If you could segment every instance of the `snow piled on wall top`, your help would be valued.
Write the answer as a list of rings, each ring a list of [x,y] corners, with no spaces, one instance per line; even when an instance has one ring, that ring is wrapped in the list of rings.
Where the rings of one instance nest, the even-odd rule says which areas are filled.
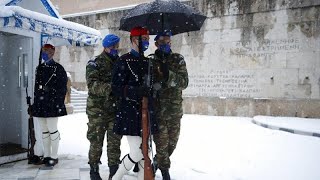
[[[0,6],[0,17],[8,17],[13,16],[14,12],[13,10],[9,9],[5,6]]]
[[[36,12],[25,9],[18,6],[1,6],[0,17],[0,26],[5,27],[19,28],[49,35],[53,37],[64,39],[81,43],[81,42],[87,45],[93,45],[97,44],[100,39],[101,41],[101,34],[98,30],[76,23],[60,19]]]
[[[75,23],[61,19],[54,18],[43,14],[24,9],[20,7],[16,6],[2,6],[1,9],[0,13],[0,17],[7,17],[15,15],[19,15],[43,22],[46,22],[54,24],[62,27],[66,27],[72,29],[76,29],[79,31],[94,35],[100,36],[101,35],[99,31],[95,29],[76,23]]]

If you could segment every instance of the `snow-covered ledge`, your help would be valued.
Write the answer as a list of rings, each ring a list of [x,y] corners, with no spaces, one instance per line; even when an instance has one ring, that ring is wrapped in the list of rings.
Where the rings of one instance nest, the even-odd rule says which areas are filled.
[[[189,114],[200,114],[204,115],[225,116],[234,116],[253,117],[257,115],[276,116],[298,117],[319,118],[320,114],[319,110],[320,108],[320,104],[319,100],[315,99],[311,99],[307,101],[304,99],[283,99],[271,98],[265,99],[261,98],[257,99],[249,98],[224,98],[202,97],[184,97],[183,105],[184,113]]]

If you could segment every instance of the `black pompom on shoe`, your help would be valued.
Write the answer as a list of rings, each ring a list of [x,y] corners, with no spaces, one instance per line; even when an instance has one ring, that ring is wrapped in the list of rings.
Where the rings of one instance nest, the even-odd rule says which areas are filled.
[[[58,158],[56,159],[51,158],[49,159],[48,160],[45,164],[46,166],[51,167],[56,166],[54,165],[58,164]]]
[[[139,163],[136,163],[134,167],[133,172],[137,172],[135,173],[139,172]]]

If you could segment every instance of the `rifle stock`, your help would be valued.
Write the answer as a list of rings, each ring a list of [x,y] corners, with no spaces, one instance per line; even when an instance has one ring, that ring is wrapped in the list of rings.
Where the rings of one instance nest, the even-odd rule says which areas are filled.
[[[28,107],[28,112],[29,116],[28,121],[28,150],[27,154],[28,158],[28,162],[29,164],[32,162],[30,162],[32,158],[34,155],[34,148],[36,141],[34,127],[33,115],[32,114],[31,98],[32,97],[28,96],[27,87],[26,89],[26,96]]]
[[[148,149],[148,141],[150,134],[149,124],[148,111],[148,99],[147,97],[143,97],[142,102],[142,151],[144,159],[144,180],[154,180],[154,175],[153,170],[149,156]]]

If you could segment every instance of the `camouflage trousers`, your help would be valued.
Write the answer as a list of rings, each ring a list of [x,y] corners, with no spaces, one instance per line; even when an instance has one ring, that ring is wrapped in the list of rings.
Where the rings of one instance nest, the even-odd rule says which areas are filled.
[[[88,124],[87,138],[90,142],[90,147],[88,156],[89,158],[89,164],[96,165],[100,163],[100,159],[102,154],[103,145],[105,134],[107,134],[107,148],[108,166],[116,165],[120,163],[120,158],[121,152],[120,147],[121,139],[122,137],[113,133],[113,129],[114,119],[115,117],[113,113],[110,115],[88,115],[89,120]]]
[[[183,113],[181,109],[181,107],[176,107],[169,110],[168,110],[164,108],[160,113],[157,113],[158,124],[159,128],[159,133],[155,134],[154,135],[154,140],[156,147],[156,157],[155,157],[157,161],[159,169],[169,169],[171,164],[170,159],[170,157],[176,148],[180,133],[181,118],[182,118]]]

